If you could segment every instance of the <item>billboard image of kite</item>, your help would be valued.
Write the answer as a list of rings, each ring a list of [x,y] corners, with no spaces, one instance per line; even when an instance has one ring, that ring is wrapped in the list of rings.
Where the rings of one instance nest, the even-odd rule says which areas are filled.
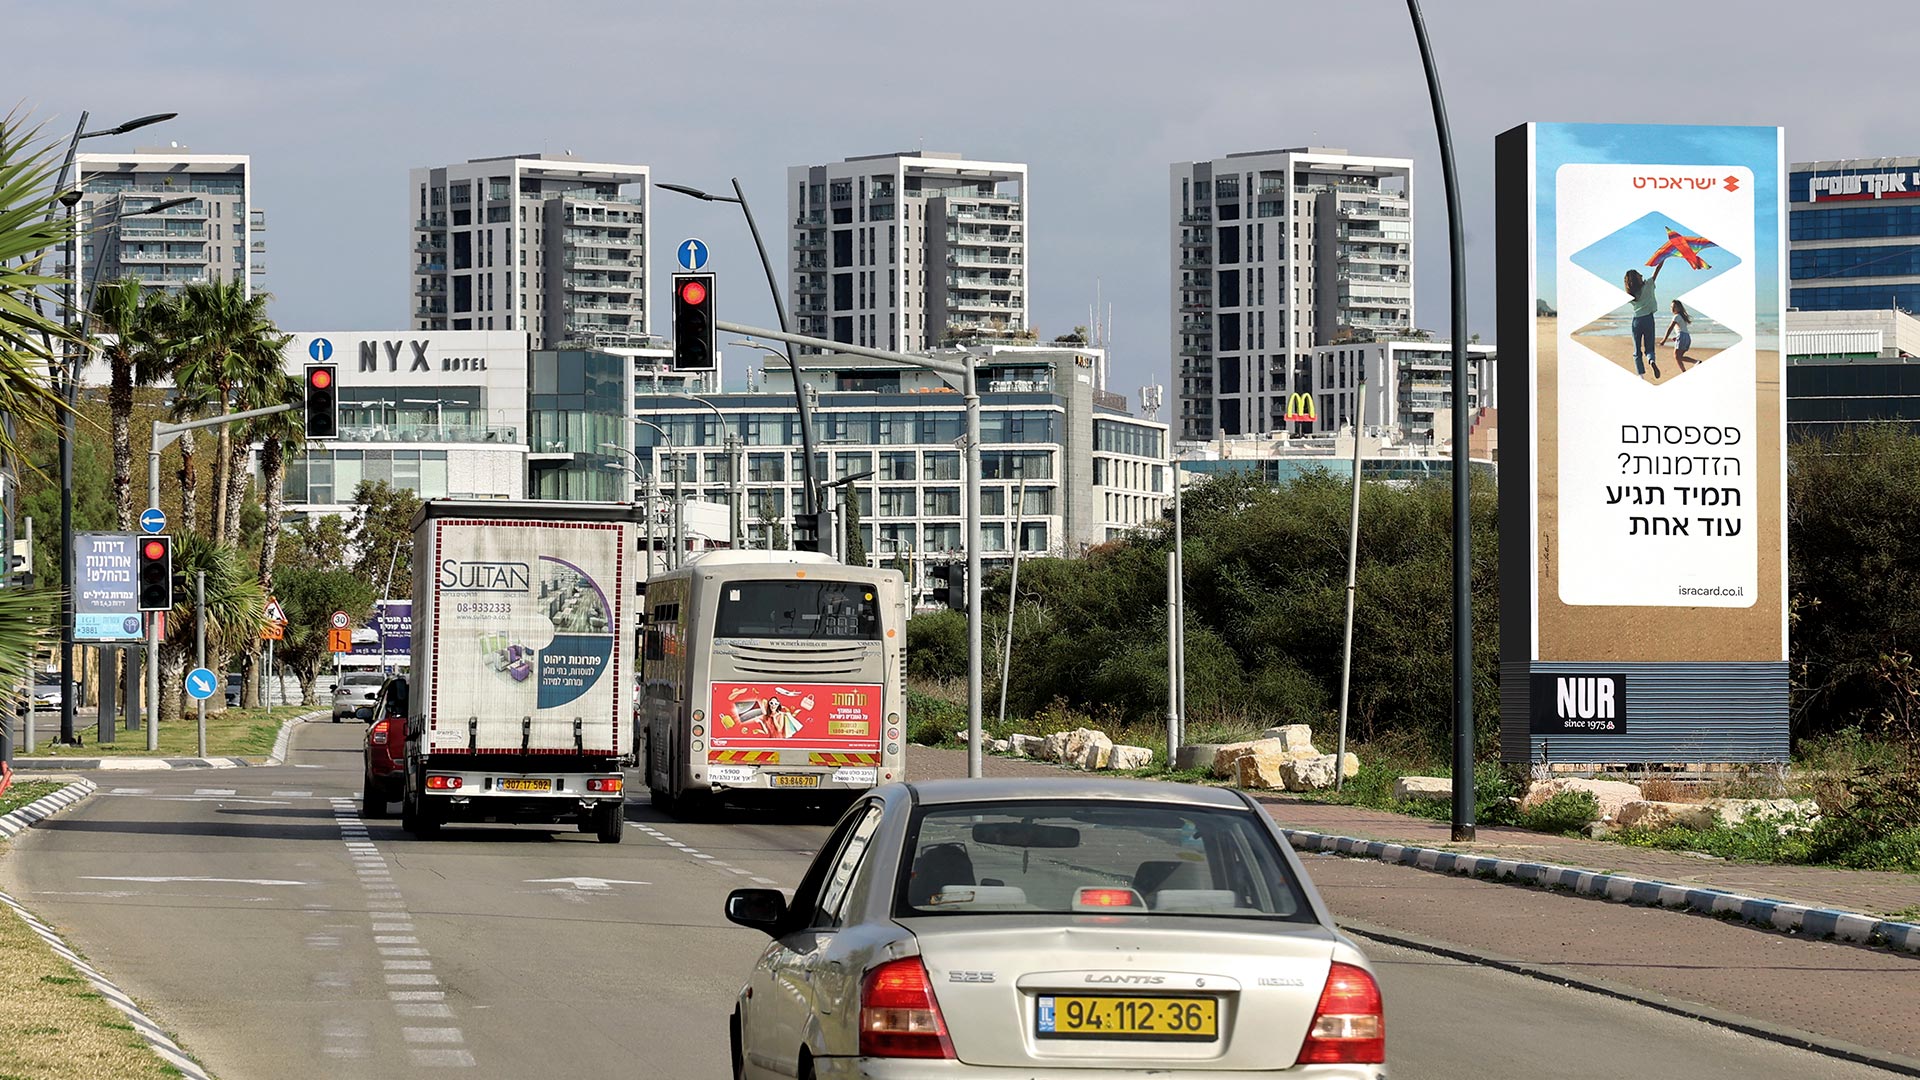
[[[1717,246],[1704,236],[1684,236],[1669,226],[1666,230],[1667,239],[1646,262],[1647,267],[1656,267],[1668,258],[1676,255],[1684,259],[1693,270],[1712,269],[1698,253],[1699,249]]]

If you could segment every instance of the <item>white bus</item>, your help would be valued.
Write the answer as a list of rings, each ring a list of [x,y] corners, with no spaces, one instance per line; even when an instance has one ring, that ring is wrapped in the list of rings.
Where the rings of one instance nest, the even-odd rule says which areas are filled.
[[[823,553],[721,550],[699,555],[681,569],[654,575],[646,587],[635,742],[655,805],[676,814],[716,797],[779,799],[831,804],[851,800],[859,791],[904,778],[904,657],[908,604],[903,576],[896,571],[842,565]]]

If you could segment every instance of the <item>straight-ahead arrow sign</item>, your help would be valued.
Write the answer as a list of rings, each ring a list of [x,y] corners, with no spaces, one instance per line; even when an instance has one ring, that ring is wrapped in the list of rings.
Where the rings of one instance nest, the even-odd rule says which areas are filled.
[[[609,891],[613,885],[648,885],[650,882],[586,877],[561,877],[545,879],[526,879],[526,883],[535,884],[545,883],[568,884],[581,891]]]

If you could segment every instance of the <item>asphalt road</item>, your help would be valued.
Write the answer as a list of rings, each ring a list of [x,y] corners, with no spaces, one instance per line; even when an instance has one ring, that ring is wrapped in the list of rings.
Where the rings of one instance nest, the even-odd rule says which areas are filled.
[[[0,885],[49,921],[139,1000],[222,1080],[400,1078],[444,1069],[471,1076],[726,1076],[725,1020],[735,991],[764,941],[718,916],[727,889],[754,884],[793,885],[826,830],[820,822],[741,814],[720,822],[683,824],[631,803],[625,844],[601,845],[591,835],[539,827],[449,826],[438,841],[414,842],[392,820],[362,821],[358,813],[360,725],[304,724],[287,767],[99,774],[100,793],[16,841],[0,860]],[[1373,946],[1388,1000],[1390,1060],[1398,1075],[1441,1078],[1638,1076],[1864,1078],[1886,1075],[1628,1004],[1407,950]]]

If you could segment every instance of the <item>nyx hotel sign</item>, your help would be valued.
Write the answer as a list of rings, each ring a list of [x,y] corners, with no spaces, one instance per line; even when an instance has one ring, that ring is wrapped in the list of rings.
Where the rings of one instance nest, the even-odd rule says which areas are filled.
[[[404,351],[410,372],[435,370],[427,355],[430,340],[382,340],[365,340],[360,343],[359,356],[359,370],[363,372],[378,372],[384,356],[387,372],[399,371]],[[439,371],[487,371],[485,356],[468,357],[441,357]]]
[[[1625,675],[1617,674],[1573,674],[1533,673],[1531,677],[1531,702],[1530,733],[1538,735],[1581,734],[1620,734],[1626,731],[1627,694]]]

